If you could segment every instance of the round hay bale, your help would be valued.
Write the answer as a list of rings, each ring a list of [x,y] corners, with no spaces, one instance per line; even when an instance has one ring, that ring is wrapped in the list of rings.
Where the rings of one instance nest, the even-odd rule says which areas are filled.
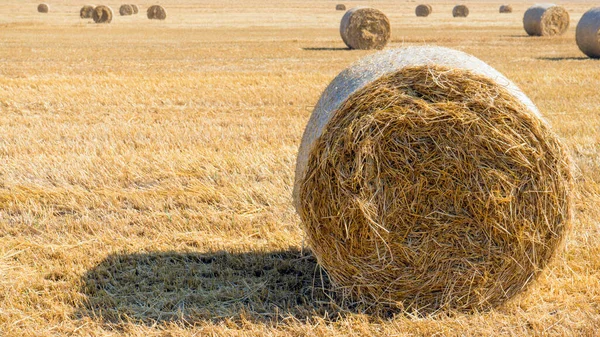
[[[600,6],[589,10],[584,14],[578,23],[576,30],[576,41],[579,48],[583,53],[592,58],[600,58]]]
[[[416,16],[421,17],[425,17],[429,16],[432,12],[432,6],[428,4],[421,4],[416,7],[415,12]]]
[[[346,10],[346,6],[343,4],[337,4],[336,6],[336,10]]]
[[[453,17],[467,17],[469,14],[469,10],[467,6],[465,5],[457,5],[453,8],[452,15],[453,13]]]
[[[507,5],[501,5],[499,8],[499,13],[512,13],[513,11],[513,9],[511,5],[509,4],[505,4]]]
[[[133,10],[133,14],[138,14],[139,12],[139,7],[135,4],[130,4],[130,6],[131,6]]]
[[[124,4],[120,6],[119,13],[122,16],[128,16],[133,14],[135,12],[130,4]]]
[[[94,5],[84,5],[80,10],[80,18],[85,19],[87,19],[92,18],[92,14],[94,10]]]
[[[111,8],[107,6],[102,5],[98,5],[100,6],[95,7],[92,13],[92,17],[95,23],[110,23],[112,20],[113,16],[113,12]]]
[[[37,9],[39,13],[48,13],[49,9],[49,8],[48,4],[43,3],[38,5]]]
[[[391,28],[389,20],[385,14],[377,9],[366,7],[355,7],[347,11],[342,18],[340,26],[340,32],[343,42],[351,49],[383,49],[390,39],[391,33]]]
[[[166,18],[166,11],[162,6],[158,5],[154,5],[150,7],[149,7],[147,11],[147,15],[148,19],[165,20]]]
[[[310,248],[337,288],[358,301],[423,310],[449,309],[474,310],[497,306],[523,290],[547,264],[561,243],[570,225],[572,213],[571,196],[572,180],[569,156],[564,146],[543,119],[535,106],[513,83],[487,64],[468,54],[442,47],[408,47],[378,53],[365,58],[340,73],[326,88],[314,109],[304,133],[298,154],[293,197]]]
[[[548,36],[561,35],[565,33],[569,26],[569,14],[563,7],[552,4],[538,4],[531,7],[524,13],[523,22],[524,28],[528,35],[533,36]]]

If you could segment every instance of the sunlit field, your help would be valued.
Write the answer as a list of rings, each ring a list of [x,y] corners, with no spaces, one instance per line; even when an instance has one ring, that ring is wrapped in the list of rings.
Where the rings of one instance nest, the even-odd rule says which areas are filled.
[[[49,14],[37,13],[37,1],[3,0],[0,4],[0,336],[479,336],[483,335],[600,336],[600,61],[586,58],[575,43],[576,22],[594,3],[560,2],[571,14],[571,26],[564,36],[548,38],[528,37],[522,27],[522,14],[532,3],[513,3],[513,14],[498,14],[499,2],[468,2],[470,17],[452,18],[453,2],[433,2],[433,15],[418,19],[413,12],[418,2],[390,1],[274,1],[162,0],[168,16],[165,21],[147,20],[145,10],[155,2],[141,3],[139,15],[120,17],[117,2],[107,2],[115,14],[111,24],[99,25],[78,16],[83,1],[52,0]],[[329,281],[304,243],[300,222],[291,202],[296,154],[305,124],[323,89],[341,70],[372,51],[348,51],[339,36],[338,28],[343,12],[334,10],[337,3],[374,6],[387,14],[392,24],[392,41],[386,48],[419,45],[441,45],[473,54],[509,77],[531,98],[569,148],[576,164],[576,217],[564,249],[529,290],[500,308],[488,312],[423,315],[412,312],[373,315],[340,303],[330,291]]]

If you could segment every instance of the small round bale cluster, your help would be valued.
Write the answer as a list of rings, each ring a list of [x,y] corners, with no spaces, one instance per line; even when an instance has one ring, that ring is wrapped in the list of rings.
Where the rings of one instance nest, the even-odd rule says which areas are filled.
[[[512,13],[513,11],[513,9],[511,5],[509,4],[504,4],[506,5],[501,5],[499,9],[499,13]]]
[[[148,19],[165,20],[166,18],[166,11],[162,6],[158,5],[154,5],[150,7],[149,7],[147,11],[147,15]]]
[[[524,28],[528,35],[533,36],[551,36],[564,34],[568,30],[570,18],[568,12],[563,7],[552,4],[539,4],[531,7],[524,13],[523,22]]]
[[[467,17],[469,14],[469,10],[467,6],[465,5],[456,5],[453,9],[452,13],[453,17]]]
[[[390,39],[391,35],[391,28],[389,20],[385,14],[377,9],[366,7],[356,7],[347,11],[342,18],[340,26],[340,32],[343,42],[351,49],[383,49]]]
[[[134,14],[134,10],[132,6],[129,4],[124,4],[120,6],[119,13],[122,16],[128,16]]]
[[[576,41],[579,48],[583,53],[592,58],[600,58],[600,6],[589,10],[583,15],[578,24],[576,30]]]
[[[421,4],[417,6],[415,10],[415,13],[417,17],[425,17],[429,16],[432,12],[432,6],[429,4]]]
[[[48,4],[43,3],[38,5],[37,9],[39,13],[48,13],[49,9],[49,8]]]
[[[341,11],[346,10],[346,6],[343,4],[337,4],[336,6],[336,10],[337,10]]]
[[[138,14],[139,12],[139,7],[135,4],[130,4],[130,6],[131,6],[133,10],[133,14]]]
[[[88,19],[93,17],[92,16],[95,6],[94,8],[94,5],[84,5],[80,10],[80,18],[84,19]]]
[[[543,120],[533,103],[509,80],[479,59],[461,52],[441,47],[409,47],[377,53],[365,58],[338,75],[323,93],[312,114],[304,133],[297,160],[294,199],[311,250],[336,287],[360,302],[425,310],[449,309],[478,310],[500,305],[524,289],[548,263],[561,244],[571,222],[571,198],[572,180],[569,156],[564,146]]]
[[[112,20],[113,16],[113,12],[111,8],[107,6],[103,5],[98,5],[100,6],[95,7],[92,13],[92,19],[93,19],[95,23],[110,23]]]

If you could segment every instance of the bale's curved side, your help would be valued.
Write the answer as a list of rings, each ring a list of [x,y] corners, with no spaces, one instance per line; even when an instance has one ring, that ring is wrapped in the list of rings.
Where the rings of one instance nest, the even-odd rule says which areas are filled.
[[[340,73],[325,90],[313,112],[304,134],[298,156],[294,198],[311,249],[336,286],[358,299],[371,304],[383,303],[433,309],[441,308],[476,309],[499,305],[524,289],[554,255],[568,228],[572,213],[570,193],[572,182],[568,155],[563,145],[540,117],[534,105],[514,84],[485,63],[467,54],[439,47],[411,47],[383,52],[367,57]]]
[[[455,17],[467,17],[469,14],[469,10],[467,6],[465,5],[458,5],[454,7],[452,13],[454,18]]]
[[[158,5],[154,5],[150,7],[149,7],[147,11],[147,15],[148,19],[165,20],[166,18],[166,11],[162,6]]]
[[[431,5],[427,4],[419,4],[415,9],[415,13],[417,17],[426,17],[430,15],[432,11],[432,9]]]
[[[346,6],[343,4],[337,4],[336,6],[336,10],[346,10]]]
[[[576,30],[576,41],[579,48],[583,53],[592,58],[600,58],[600,6],[589,10],[584,14],[578,23]]]
[[[95,23],[109,23],[112,21],[113,17],[113,12],[111,8],[107,6],[103,5],[98,5],[100,6],[95,7],[92,13],[92,17]]]
[[[120,6],[119,13],[122,16],[128,16],[133,14],[135,12],[130,4],[124,4]]]
[[[499,13],[512,13],[513,11],[513,10],[512,6],[508,4],[509,5],[501,5],[499,9]]]
[[[80,18],[85,19],[87,19],[92,18],[92,14],[94,10],[95,6],[93,5],[85,5],[81,8],[80,13]]]
[[[569,26],[569,22],[570,20],[568,12],[562,7],[554,4],[538,4],[531,7],[524,13],[523,22],[524,28],[528,35],[533,36],[546,36],[561,35],[565,33]]]
[[[133,14],[138,14],[139,12],[139,7],[135,4],[130,4],[130,6],[131,6],[133,10]]]
[[[39,13],[48,13],[49,9],[49,5],[44,3],[38,5],[37,9]]]
[[[389,42],[391,35],[391,28],[389,20],[385,14],[377,9],[366,7],[355,7],[347,11],[341,19],[340,28],[340,34],[345,44],[351,49],[382,49]]]

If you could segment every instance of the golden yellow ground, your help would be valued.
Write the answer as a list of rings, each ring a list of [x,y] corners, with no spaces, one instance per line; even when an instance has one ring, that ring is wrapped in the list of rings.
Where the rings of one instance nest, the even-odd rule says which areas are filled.
[[[343,12],[333,10],[339,1],[221,1],[163,0],[168,16],[164,22],[146,20],[145,11],[150,3],[138,3],[142,11],[136,16],[118,17],[119,2],[109,2],[116,15],[111,25],[96,25],[78,17],[83,1],[50,0],[50,14],[38,14],[35,1],[5,0],[0,5],[0,336],[189,336],[222,335],[322,336],[507,335],[595,336],[600,334],[600,185],[600,62],[585,58],[574,42],[575,23],[593,3],[564,3],[571,14],[571,27],[565,36],[554,38],[526,38],[520,22],[528,3],[514,3],[514,14],[498,14],[498,2],[468,3],[472,13],[465,19],[454,19],[450,15],[454,2],[433,2],[433,14],[427,18],[414,17],[415,2],[385,1],[350,1],[346,5],[369,4],[385,11],[392,21],[393,39],[388,48],[410,45],[435,44],[463,50],[482,59],[512,79],[535,102],[568,145],[578,166],[576,221],[564,251],[530,290],[502,308],[486,313],[415,317],[410,313],[389,317],[371,316],[337,308],[320,288],[328,286],[310,255],[303,251],[299,220],[290,204],[296,151],[306,121],[322,90],[338,72],[370,51],[345,51],[336,29]]]

